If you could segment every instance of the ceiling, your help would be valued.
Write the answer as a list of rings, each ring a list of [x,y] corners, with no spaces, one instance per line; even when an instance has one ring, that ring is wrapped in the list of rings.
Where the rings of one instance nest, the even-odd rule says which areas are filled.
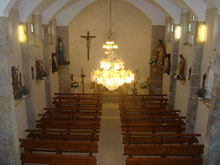
[[[43,24],[48,24],[52,18],[56,18],[57,24],[59,26],[68,26],[71,21],[77,14],[88,6],[96,1],[101,1],[99,0],[0,0],[1,5],[0,8],[0,16],[8,17],[9,13],[12,8],[19,8],[19,18],[21,22],[25,22],[34,14],[38,14],[42,15],[42,20]],[[152,24],[156,25],[165,24],[165,17],[168,16],[173,17],[174,23],[179,24],[180,22],[180,16],[181,12],[187,12],[189,11],[196,15],[199,21],[205,21],[206,9],[215,7],[220,10],[220,0],[121,0],[129,3],[143,12],[152,22]]]

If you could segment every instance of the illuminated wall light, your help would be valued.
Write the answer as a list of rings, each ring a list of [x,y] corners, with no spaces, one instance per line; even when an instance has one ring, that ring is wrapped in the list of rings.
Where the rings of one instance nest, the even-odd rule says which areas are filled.
[[[171,26],[171,30],[169,31],[173,32],[174,30],[174,25],[172,24]]]
[[[202,25],[199,25],[198,32],[198,36],[197,41],[200,42],[204,42],[205,40],[205,34],[206,26],[204,24],[200,24]]]
[[[18,29],[19,31],[19,41],[21,42],[25,42],[26,41],[25,28],[23,25],[19,25]]]
[[[176,40],[180,39],[181,35],[181,27],[180,26],[176,26],[175,31],[175,39],[178,39]]]

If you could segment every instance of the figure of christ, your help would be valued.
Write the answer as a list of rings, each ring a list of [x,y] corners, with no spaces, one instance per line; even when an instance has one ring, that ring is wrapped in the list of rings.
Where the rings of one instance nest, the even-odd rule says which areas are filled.
[[[160,39],[157,47],[157,65],[164,65],[164,53],[165,55],[164,48],[163,41],[161,40]]]
[[[183,56],[184,55],[180,55],[180,61],[177,68],[178,75],[178,79],[183,80],[185,80],[184,74],[185,64],[185,60]]]
[[[90,43],[91,39],[96,38],[96,36],[90,36],[89,30],[87,33],[87,36],[81,36],[81,38],[83,38],[87,40],[87,45],[86,43],[87,49],[87,59],[89,62],[89,57]]]
[[[62,38],[60,37],[58,38],[57,51],[58,61],[58,65],[63,65],[64,57],[64,50],[62,42]]]

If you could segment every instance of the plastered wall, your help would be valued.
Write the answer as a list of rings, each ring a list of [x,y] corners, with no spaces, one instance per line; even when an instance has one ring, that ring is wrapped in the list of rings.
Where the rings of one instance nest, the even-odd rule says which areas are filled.
[[[90,84],[90,74],[92,70],[97,68],[101,59],[104,58],[104,50],[102,47],[108,39],[108,35],[110,27],[109,5],[109,1],[97,1],[92,4],[80,12],[72,21],[69,25],[69,41],[70,69],[70,73],[74,74],[74,79],[81,81],[80,75],[81,73],[81,67],[83,67],[84,73],[86,76],[85,82],[87,83],[85,87],[89,90]],[[142,13],[136,8],[130,4],[124,1],[120,0],[114,2],[114,36],[113,38],[116,44],[118,44],[119,48],[117,52],[119,58],[125,61],[125,68],[127,69],[140,70],[140,81],[145,80],[149,75],[149,62],[151,50],[151,36],[152,28],[151,21]],[[86,35],[88,30],[92,36],[96,36],[96,38],[92,39],[90,43],[91,44],[90,51],[90,59],[91,60],[87,61],[87,53],[86,40],[80,37]]]

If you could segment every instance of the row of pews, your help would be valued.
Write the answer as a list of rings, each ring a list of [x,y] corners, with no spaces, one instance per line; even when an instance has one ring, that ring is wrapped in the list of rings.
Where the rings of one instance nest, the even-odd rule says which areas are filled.
[[[80,94],[60,93],[56,93],[53,99],[53,107],[44,108],[45,114],[39,114],[40,119],[36,121],[36,129],[29,129],[25,130],[28,134],[26,139],[19,139],[22,152],[21,157],[22,164],[27,163],[45,164],[58,165],[70,165],[74,164],[81,165],[96,165],[97,161],[95,156],[98,151],[98,143],[99,139],[100,123],[102,112],[103,96],[100,94]]]
[[[185,133],[185,116],[179,116],[180,110],[174,110],[168,109],[168,100],[166,99],[166,95],[122,95],[119,100],[119,108],[121,120],[121,130],[123,139],[124,149],[124,154],[126,157],[126,165],[146,165],[144,164],[153,165],[202,165],[202,157],[204,145],[198,144],[197,138],[201,134],[189,134]]]

